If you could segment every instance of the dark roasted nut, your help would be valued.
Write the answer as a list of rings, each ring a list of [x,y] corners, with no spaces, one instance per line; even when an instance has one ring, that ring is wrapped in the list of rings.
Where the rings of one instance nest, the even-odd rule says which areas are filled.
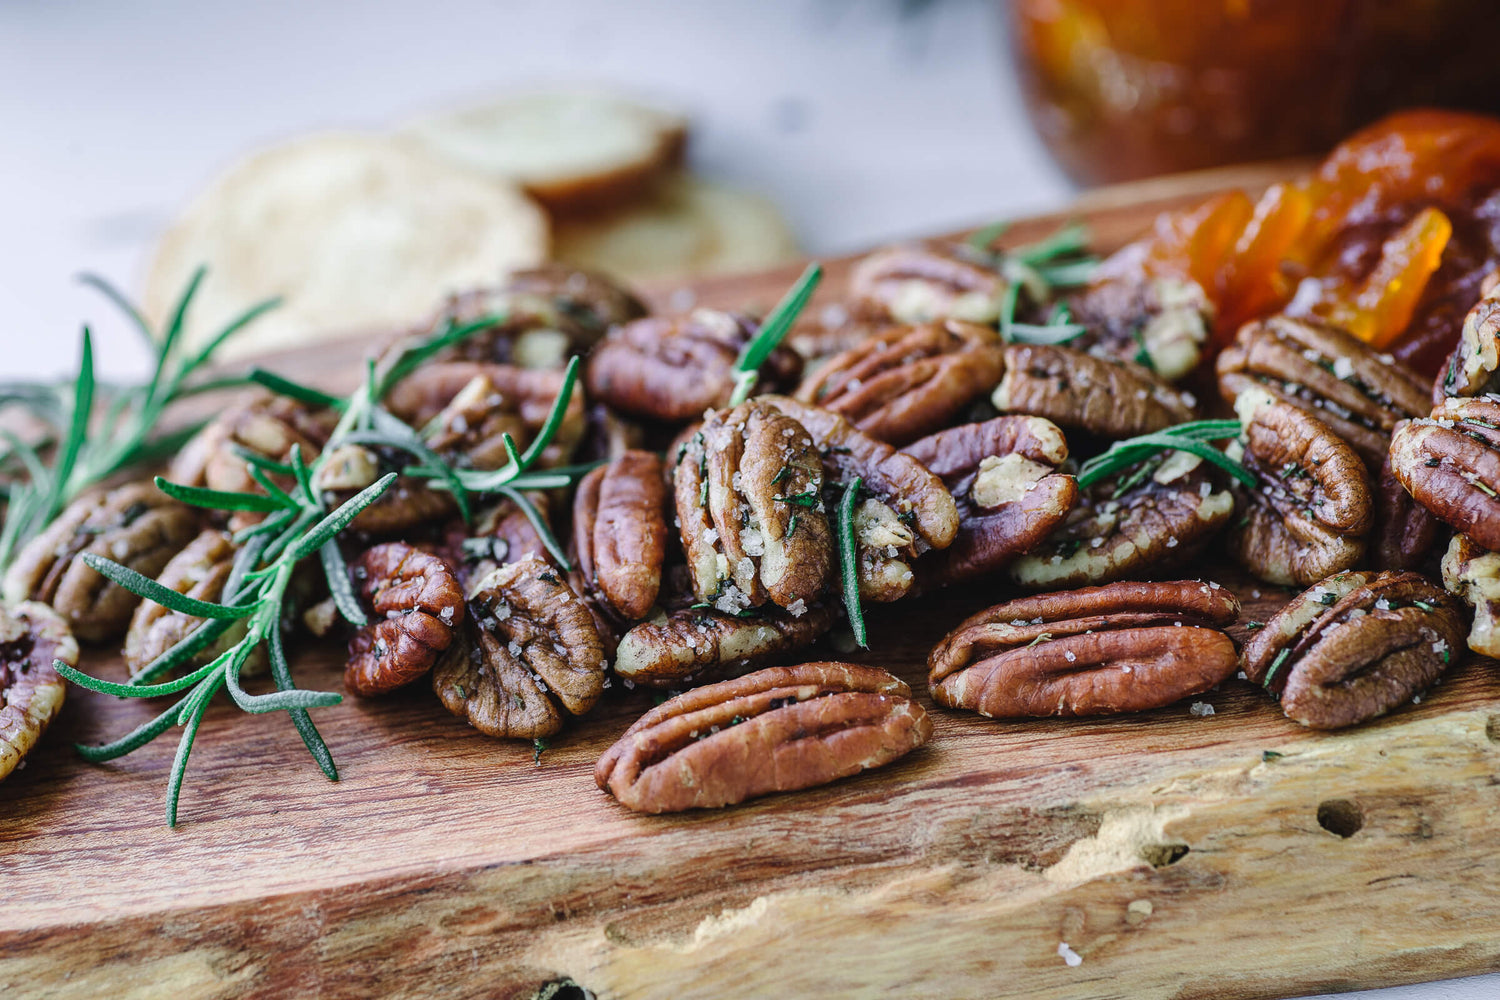
[[[922,323],[949,319],[988,324],[997,322],[1009,283],[992,267],[966,256],[962,244],[932,241],[888,247],[870,254],[856,264],[850,277],[849,294],[855,312],[862,318],[910,323]]]
[[[945,426],[993,389],[1003,371],[1003,348],[994,329],[954,320],[944,322],[891,328],[828,360],[798,389],[795,397],[843,416],[862,431],[879,440],[901,445]]]
[[[1308,585],[1356,564],[1365,552],[1366,536],[1373,523],[1373,497],[1368,474],[1358,455],[1323,423],[1304,410],[1275,399],[1264,390],[1254,386],[1241,393],[1236,402],[1245,440],[1242,463],[1257,479],[1257,486],[1247,491],[1243,516],[1229,534],[1229,552],[1261,580],[1284,585]]]
[[[1311,729],[1343,728],[1377,716],[1420,694],[1440,677],[1464,642],[1466,623],[1460,602],[1416,573],[1345,572],[1332,576],[1293,599],[1248,640],[1242,666],[1249,680],[1276,694],[1287,717]]]
[[[1425,414],[1429,409],[1427,387],[1419,377],[1388,354],[1379,354],[1362,340],[1334,327],[1278,315],[1245,325],[1216,361],[1220,392],[1231,405],[1244,390],[1259,386],[1278,400],[1309,412],[1355,449],[1372,474],[1378,471],[1388,451],[1390,434],[1400,420]]]
[[[621,416],[605,405],[595,403],[586,407],[586,429],[575,456],[575,461],[581,463],[613,460],[628,450],[646,448],[646,434],[642,425]]]
[[[344,678],[346,687],[362,696],[381,695],[417,680],[432,668],[440,653],[448,648],[464,612],[463,595],[451,570],[443,560],[398,541],[374,546],[363,554],[352,568],[362,597],[376,618],[350,638]]]
[[[755,400],[730,410],[713,413],[677,457],[674,474],[676,512],[697,598],[731,614],[771,602],[787,608],[803,607],[818,597],[830,576],[832,540],[822,497],[824,480],[823,463],[805,427],[765,400]]]
[[[220,603],[236,550],[228,532],[211,528],[203,531],[169,561],[158,576],[158,583],[194,599]],[[190,634],[204,620],[166,607],[151,601],[142,601],[135,609],[124,641],[123,658],[133,676]],[[233,622],[222,636],[195,656],[191,662],[199,665],[209,662],[244,636],[248,620],[240,619]],[[257,647],[246,664],[244,673],[248,675],[264,670],[267,663],[263,648]]]
[[[1398,481],[1388,454],[1382,462],[1375,484],[1375,510],[1372,536],[1375,548],[1375,568],[1394,571],[1419,569],[1428,563],[1438,548],[1447,529],[1433,514],[1415,500]]]
[[[929,657],[929,684],[934,700],[945,706],[973,710],[990,717],[1073,716],[1129,712],[1157,708],[1207,690],[1236,672],[1237,656],[1233,641],[1221,629],[1237,620],[1240,608],[1237,598],[1214,582],[1179,581],[1159,583],[1122,583],[1014,600],[971,616],[938,644]]]
[[[956,537],[959,523],[956,503],[941,480],[915,459],[863,433],[837,414],[784,397],[768,396],[762,399],[797,420],[807,430],[822,458],[830,494],[859,477],[868,496],[855,510],[856,553],[859,565],[861,599],[886,603],[906,595],[915,581],[910,565],[917,556],[931,549],[947,549]]]
[[[460,583],[466,589],[506,563],[530,557],[545,561],[550,558],[545,543],[530,519],[514,501],[502,497],[499,501],[481,510],[470,526],[457,519],[447,529],[441,553],[453,568]],[[542,491],[528,491],[524,495],[532,504],[550,531],[553,494]]]
[[[1069,301],[1074,319],[1089,330],[1076,344],[1094,353],[1143,364],[1168,381],[1176,381],[1191,372],[1198,364],[1212,324],[1214,309],[1202,287],[1195,281],[1162,277],[1143,280],[1138,272],[1116,275],[1111,269],[1129,273],[1133,266],[1125,254],[1116,254],[1102,265],[1089,287]]]
[[[1222,487],[1219,473],[1200,458],[1181,451],[1163,454],[1080,491],[1073,509],[1042,544],[1010,565],[1011,580],[1030,589],[1052,589],[1102,583],[1131,576],[1159,575],[1182,567],[1228,524],[1234,512],[1234,494]]]
[[[594,618],[553,566],[540,560],[527,558],[501,567],[475,586],[469,603],[475,626],[468,641],[457,644],[441,659],[433,673],[433,688],[447,709],[487,735],[528,739],[548,736],[562,729],[565,714],[580,715],[592,707],[603,692],[605,662]]]
[[[917,563],[918,576],[925,589],[973,579],[1000,569],[1042,543],[1068,514],[1079,496],[1075,478],[1056,471],[1069,455],[1064,434],[1051,422],[1040,417],[1010,416],[951,428],[915,442],[903,450],[940,477],[956,501],[960,527],[951,547],[930,553]]]
[[[889,763],[925,743],[931,736],[931,721],[903,682],[880,669],[841,663],[820,662],[764,670],[681,694],[646,713],[602,756],[595,769],[596,782],[623,805],[641,812],[658,813],[731,805],[761,795],[813,787]]]
[[[1500,585],[1500,554],[1485,550],[1466,535],[1455,534],[1440,565],[1445,589],[1459,597],[1474,610],[1473,619],[1467,641],[1470,650],[1485,656],[1500,659]]]
[[[1490,397],[1448,399],[1433,411],[1430,419],[1414,419],[1399,427],[1393,435],[1390,457],[1393,474],[1414,498],[1436,516],[1490,551],[1500,550],[1500,401]]]
[[[1481,298],[1466,316],[1455,348],[1433,390],[1433,405],[1440,405],[1443,397],[1475,397],[1500,392],[1500,269],[1486,276],[1481,286]]]
[[[579,484],[574,503],[573,536],[579,571],[591,590],[596,590],[616,613],[625,620],[644,619],[658,599],[668,534],[666,464],[654,453],[630,450],[619,458],[590,472]]]
[[[1125,438],[1156,431],[1194,418],[1194,398],[1173,388],[1146,368],[1133,362],[1106,360],[1069,347],[1042,345],[1013,345],[1005,349],[1005,374],[990,399],[1000,413],[1027,414],[1046,418],[1060,426],[1110,438]]]
[[[634,626],[620,641],[615,666],[616,674],[630,684],[666,688],[681,687],[707,678],[715,679],[766,665],[812,644],[832,627],[833,611],[821,604],[809,607],[799,616],[774,611],[753,617],[740,617],[699,609],[675,610]]]
[[[680,317],[651,317],[615,327],[590,355],[584,377],[591,400],[602,401],[619,412],[638,417],[679,423],[699,419],[707,409],[728,405],[735,386],[733,367],[742,349],[756,334],[759,325],[748,318],[714,310],[699,309]],[[802,358],[787,347],[778,347],[762,365],[756,393],[793,387],[801,376]]]
[[[39,739],[64,702],[67,685],[52,667],[56,659],[76,668],[79,657],[79,648],[65,621],[49,607],[37,602],[23,602],[10,606],[0,605],[0,781],[13,771]]]
[[[88,552],[114,561],[153,579],[198,532],[197,518],[190,509],[167,498],[150,483],[132,483],[105,493],[90,494],[76,500],[44,531],[23,548],[5,576],[5,594],[8,601],[39,600],[51,605],[64,617],[75,636],[85,641],[105,641],[123,633],[140,598],[87,566],[81,557]]]

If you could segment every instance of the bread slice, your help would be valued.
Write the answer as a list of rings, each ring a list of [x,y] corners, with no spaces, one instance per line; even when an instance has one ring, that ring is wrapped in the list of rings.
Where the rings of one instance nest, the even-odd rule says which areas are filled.
[[[592,269],[629,281],[752,271],[797,259],[801,254],[785,218],[769,201],[757,195],[680,173],[662,179],[647,198],[633,206],[601,217],[557,220],[554,229],[554,259]]]
[[[548,255],[548,223],[543,211],[515,187],[455,165],[394,139],[360,134],[326,134],[303,139],[257,154],[229,170],[200,195],[160,243],[146,281],[143,300],[147,316],[160,326],[199,264],[210,269],[188,316],[188,342],[199,343],[248,306],[271,296],[282,296],[284,303],[227,344],[220,355],[231,357],[302,344],[329,333],[395,328],[424,319],[451,292],[495,282],[514,268],[535,265]]]
[[[427,117],[409,123],[401,132],[446,159],[518,183],[552,211],[561,214],[597,211],[621,205],[639,196],[657,176],[680,160],[688,129],[684,117],[610,95],[579,93],[540,93]]]

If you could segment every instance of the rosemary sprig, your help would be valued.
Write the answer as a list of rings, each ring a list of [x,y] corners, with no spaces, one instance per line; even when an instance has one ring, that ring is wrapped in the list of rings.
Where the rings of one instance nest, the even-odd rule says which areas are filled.
[[[221,345],[279,302],[274,299],[259,303],[234,318],[195,353],[183,355],[182,338],[187,314],[207,271],[200,267],[194,274],[158,338],[138,310],[113,286],[94,274],[80,280],[99,291],[121,309],[155,355],[151,379],[139,385],[105,386],[95,379],[91,333],[85,326],[79,368],[71,383],[61,386],[12,384],[0,387],[0,404],[22,405],[55,431],[51,464],[41,458],[42,447],[7,434],[8,452],[25,466],[27,478],[11,485],[4,527],[0,531],[0,570],[4,569],[23,545],[42,530],[81,492],[122,470],[175,453],[199,427],[193,426],[163,434],[156,431],[166,409],[174,402],[194,394],[244,384],[240,378],[190,381],[209,361]],[[98,414],[95,403],[109,401]]]
[[[1098,264],[1098,259],[1086,253],[1091,234],[1085,225],[1076,222],[1065,225],[1038,242],[1006,250],[996,249],[993,244],[1009,229],[1009,223],[1001,222],[980,229],[971,236],[964,246],[965,253],[977,262],[996,271],[1008,281],[998,319],[999,331],[1004,342],[1048,344],[1066,343],[1085,332],[1085,328],[1056,312],[1046,325],[1016,323],[1015,316],[1023,292],[1036,304],[1041,305],[1052,299],[1058,291],[1085,285],[1090,281]]]
[[[728,406],[737,406],[748,398],[759,376],[760,367],[785,337],[811,297],[823,275],[822,265],[813,261],[804,271],[791,288],[765,318],[756,334],[743,348],[734,365],[735,387]]]
[[[859,589],[860,584],[854,523],[854,509],[862,482],[861,477],[856,477],[845,489],[839,504],[837,525],[840,563],[843,594],[847,615],[855,641],[862,649],[868,649],[866,630],[861,607]]]
[[[1242,429],[1238,420],[1206,420],[1186,423],[1115,443],[1106,451],[1082,464],[1077,479],[1079,489],[1086,489],[1133,466],[1170,451],[1184,451],[1197,456],[1219,467],[1252,489],[1258,481],[1245,467],[1209,442],[1237,437]],[[1127,483],[1122,481],[1121,492],[1145,476],[1141,472]]]

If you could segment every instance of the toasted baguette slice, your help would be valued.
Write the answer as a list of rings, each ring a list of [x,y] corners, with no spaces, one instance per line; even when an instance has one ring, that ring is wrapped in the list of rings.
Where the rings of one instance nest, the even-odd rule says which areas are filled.
[[[558,220],[554,228],[554,259],[601,271],[628,281],[751,271],[797,259],[799,246],[781,213],[763,197],[683,174],[673,174],[655,186],[649,198],[635,206],[602,217]]]
[[[366,135],[338,134],[310,137],[255,155],[219,178],[165,235],[150,268],[143,297],[146,315],[159,326],[199,264],[210,269],[188,315],[188,343],[199,343],[252,303],[278,295],[284,303],[227,343],[221,356],[236,356],[306,343],[328,333],[395,328],[424,319],[447,294],[496,281],[513,268],[538,264],[548,253],[548,225],[544,213],[517,188],[450,163],[396,140]]]
[[[460,164],[518,183],[555,213],[566,214],[615,208],[639,196],[657,176],[679,162],[687,134],[687,121],[680,116],[603,94],[558,93],[529,95],[412,121],[402,133],[428,147],[431,152]]]

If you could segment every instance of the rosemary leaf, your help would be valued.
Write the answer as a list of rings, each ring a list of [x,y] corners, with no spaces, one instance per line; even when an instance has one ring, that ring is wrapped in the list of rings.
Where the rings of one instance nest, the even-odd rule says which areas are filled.
[[[857,476],[846,488],[840,502],[838,511],[839,553],[844,599],[849,622],[856,642],[861,648],[868,649],[866,633],[859,593],[859,570],[853,521],[855,504],[863,480]]]
[[[174,483],[157,475],[154,480],[156,486],[168,496],[188,505],[214,510],[263,512],[268,513],[288,509],[289,504],[274,496],[233,491],[220,491]],[[256,471],[252,465],[252,474]]]
[[[736,384],[728,405],[732,407],[745,402],[759,377],[759,369],[784,338],[812,296],[824,273],[821,264],[814,262],[808,265],[795,283],[765,318],[757,332],[742,349],[733,368]]]
[[[299,401],[316,408],[343,409],[346,403],[344,399],[295,382],[282,376],[263,369],[255,368],[248,375],[248,380],[273,392]]]
[[[289,554],[290,561],[294,563],[316,551],[339,532],[362,511],[376,500],[390,487],[397,477],[396,473],[388,473],[376,482],[362,490],[325,517],[292,547]]]
[[[338,772],[329,749],[304,708],[290,708],[288,714],[310,753],[325,775],[332,781],[338,781]],[[267,645],[272,676],[279,690],[286,691],[295,689],[286,657],[280,627],[272,627],[267,634]]]
[[[101,745],[74,744],[75,751],[86,761],[98,763],[124,756],[157,738],[174,724],[185,698],[175,703],[157,717],[143,724],[117,740]]]
[[[213,695],[224,680],[224,673],[220,671],[186,699],[179,717],[186,716],[185,727],[174,758],[169,778],[165,812],[169,828],[176,828],[178,804],[189,756],[204,714]]]
[[[131,592],[169,609],[200,618],[223,619],[242,618],[256,610],[258,603],[232,606],[195,599],[166,586],[134,570],[95,553],[86,552],[81,556],[85,564],[108,579]]]
[[[349,578],[348,569],[336,539],[331,539],[319,549],[320,559],[331,594],[340,613],[350,624],[360,628],[368,623],[368,619],[355,594]]]

